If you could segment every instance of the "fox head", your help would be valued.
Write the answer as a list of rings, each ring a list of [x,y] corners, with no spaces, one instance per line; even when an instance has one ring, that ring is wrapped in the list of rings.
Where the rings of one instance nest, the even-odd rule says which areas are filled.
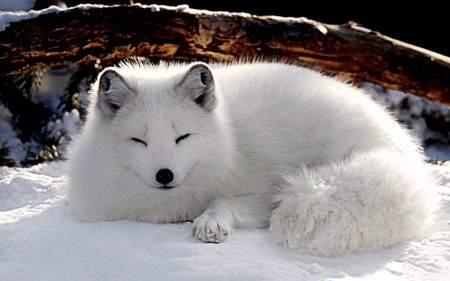
[[[114,164],[109,165],[118,173],[125,176],[130,187],[155,192],[172,192],[177,189],[203,184],[201,174],[219,170],[219,166],[225,167],[233,162],[230,159],[232,153],[227,152],[227,148],[232,146],[229,128],[223,117],[225,110],[220,104],[218,92],[211,69],[205,63],[196,63],[189,65],[176,65],[147,66],[128,64],[105,69],[99,76],[91,91],[90,118],[91,123],[95,123],[99,131],[97,140],[104,143],[102,158]]]

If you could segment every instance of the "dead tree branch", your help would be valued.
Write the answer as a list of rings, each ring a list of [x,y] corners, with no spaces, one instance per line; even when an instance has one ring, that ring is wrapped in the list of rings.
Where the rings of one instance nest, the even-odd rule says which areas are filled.
[[[96,59],[114,59],[132,56],[156,57],[161,59],[221,61],[230,61],[255,57],[282,58],[301,65],[305,64],[317,67],[327,73],[337,75],[353,82],[367,81],[379,84],[385,87],[415,94],[431,100],[450,105],[450,58],[390,38],[351,23],[341,26],[324,24],[300,18],[261,17],[244,14],[213,12],[160,6],[115,6],[93,7],[88,9],[76,8],[57,13],[46,14],[32,19],[12,23],[4,31],[0,32],[0,75],[15,74],[25,70],[78,63],[84,63]]]

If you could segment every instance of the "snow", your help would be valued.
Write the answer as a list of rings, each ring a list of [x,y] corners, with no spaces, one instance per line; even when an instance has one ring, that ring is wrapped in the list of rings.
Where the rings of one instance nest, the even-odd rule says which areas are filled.
[[[0,1],[0,11],[27,11],[31,9],[34,5],[36,1],[37,0],[4,0]]]
[[[0,280],[210,280],[390,280],[450,280],[450,166],[429,166],[443,176],[444,181],[439,191],[443,206],[437,218],[436,222],[422,238],[387,249],[364,253],[347,254],[331,257],[310,256],[285,249],[275,244],[268,229],[235,230],[227,242],[220,244],[205,244],[190,237],[192,223],[170,224],[156,224],[128,221],[93,223],[85,223],[72,215],[65,201],[67,181],[64,175],[65,162],[54,162],[27,168],[14,168],[0,167]]]
[[[192,223],[170,224],[156,224],[128,221],[93,223],[85,223],[71,214],[65,200],[68,183],[64,174],[66,162],[61,161],[37,165],[29,168],[14,168],[0,167],[0,280],[205,280],[209,279],[226,280],[396,280],[450,280],[450,166],[429,165],[444,178],[438,191],[443,205],[434,223],[423,236],[411,242],[397,245],[391,248],[371,252],[348,254],[331,257],[321,257],[311,256],[285,249],[275,244],[268,229],[235,230],[227,242],[220,244],[205,244],[190,237]],[[363,82],[362,87],[381,103],[392,108],[399,119],[405,121],[409,120],[423,142],[434,133],[427,127],[422,117],[423,110],[432,110],[448,116],[448,107],[430,102],[396,91],[384,89],[377,85]],[[44,76],[40,92],[33,96],[34,100],[52,108],[56,106],[55,97],[62,93],[64,84],[54,79],[67,79],[67,76],[44,77],[53,73],[49,70]],[[24,153],[23,148],[13,129],[11,113],[0,105],[0,141],[7,140],[12,150],[11,158],[18,159],[16,154]],[[75,111],[65,113],[62,119],[48,125],[49,131],[58,131],[64,128],[71,136],[77,131],[79,124],[79,114]],[[450,159],[450,147],[440,143],[425,147],[428,156],[439,155],[438,159]],[[398,105],[405,103],[406,96],[409,110]]]
[[[349,26],[353,29],[366,33],[370,33],[373,31],[370,29],[366,28],[362,26],[354,25]]]
[[[9,3],[16,0],[7,0],[6,4],[1,4],[1,0],[0,1],[0,32],[5,30],[5,28],[9,26],[11,22],[15,22],[35,18],[45,14],[54,13],[58,13],[62,11],[67,11],[71,9],[76,9],[87,10],[93,8],[101,8],[105,5],[93,4],[80,4],[76,6],[67,8],[64,4],[62,7],[57,6],[53,6],[37,11],[33,10],[26,12],[23,10],[28,10],[24,4],[23,8],[18,5]],[[188,13],[217,14],[229,14],[243,16],[252,16],[247,13],[232,13],[224,11],[212,11],[195,9],[191,9],[188,5],[184,4],[173,7],[174,6],[158,5],[154,4],[150,5],[144,5],[137,3],[136,5],[144,8],[148,8],[153,12],[159,12],[161,8],[178,11],[183,11]],[[310,21],[304,17],[299,18],[287,17],[269,16],[265,16],[269,19],[275,19],[281,21]],[[21,0],[18,2],[27,2],[25,1],[34,2],[30,0]],[[115,5],[107,5],[110,6],[117,6]]]
[[[440,132],[438,128],[430,128],[427,124],[426,116],[433,116],[446,124],[450,123],[450,108],[442,104],[426,100],[414,95],[401,92],[396,90],[386,89],[379,85],[367,82],[363,82],[358,84],[377,101],[392,112],[399,121],[407,125],[420,139],[424,148],[426,155],[431,159],[450,160],[450,148],[448,144],[450,136],[448,130],[446,133],[444,128]]]
[[[41,15],[53,13],[58,13],[62,11],[67,11],[72,9],[76,9],[87,10],[93,8],[101,8],[105,5],[95,4],[80,4],[76,6],[67,8],[66,4],[62,4],[59,6],[51,6],[47,8],[37,11],[33,10],[29,11],[34,5],[35,0],[0,0],[0,32],[5,30],[9,26],[11,22],[16,22],[29,19],[35,18]],[[152,12],[158,12],[160,7],[171,9],[179,11],[190,10],[188,5],[181,5],[174,7],[159,5],[151,4],[153,5],[145,5],[137,4],[138,6],[150,8]],[[118,6],[116,5],[107,5],[110,6]]]
[[[17,8],[13,5],[8,6],[9,2],[7,2],[2,6],[0,6],[0,32],[5,30],[5,28],[9,26],[11,22],[16,22],[20,21],[34,18],[38,17],[42,15],[53,13],[58,13],[62,11],[66,11],[72,9],[76,9],[87,10],[93,8],[101,8],[105,5],[91,4],[80,4],[76,6],[68,8],[64,5],[60,6],[51,6],[47,8],[37,11],[33,10],[26,12],[21,9],[22,8]],[[12,3],[15,0],[11,0]]]
[[[21,11],[17,12],[18,11],[14,12],[8,11],[4,12],[0,11],[0,31],[4,31],[6,27],[8,27],[9,26],[11,22],[17,22],[23,20],[35,18],[41,15],[46,14],[53,13],[57,13],[63,10],[64,9],[56,6],[51,6],[47,8],[42,10],[36,11],[32,10],[28,12]]]

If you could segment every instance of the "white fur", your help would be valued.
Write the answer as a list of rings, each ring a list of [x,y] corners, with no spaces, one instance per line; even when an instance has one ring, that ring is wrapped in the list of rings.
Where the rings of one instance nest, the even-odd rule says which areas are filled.
[[[353,251],[363,251],[387,247],[416,237],[429,223],[436,205],[433,188],[438,182],[427,172],[422,152],[416,139],[382,108],[359,89],[306,68],[277,63],[250,63],[246,64],[207,66],[203,64],[146,66],[127,64],[105,70],[92,88],[88,119],[69,156],[71,187],[68,198],[75,213],[88,222],[128,219],[158,223],[194,220],[193,235],[204,242],[220,242],[225,240],[234,227],[263,227],[269,225],[275,241],[286,247],[318,255],[330,255]],[[170,169],[173,173],[172,189],[162,189],[155,177],[160,169]],[[191,134],[176,145],[175,139],[186,134]],[[116,111],[111,104],[121,105]],[[205,99],[198,99],[203,92]]]

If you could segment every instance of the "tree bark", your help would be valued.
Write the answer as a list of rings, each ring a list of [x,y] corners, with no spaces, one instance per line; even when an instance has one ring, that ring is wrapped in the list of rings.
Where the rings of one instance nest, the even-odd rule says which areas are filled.
[[[431,100],[450,105],[450,58],[387,37],[352,23],[340,26],[319,23],[302,18],[262,17],[239,13],[212,12],[188,9],[184,7],[146,6],[136,5],[132,6],[115,6],[93,7],[88,9],[76,8],[56,13],[41,15],[36,18],[11,23],[4,31],[0,32],[0,75],[16,74],[27,70],[78,63],[84,63],[96,59],[117,59],[133,56],[175,60],[230,61],[258,58],[281,60],[301,65],[306,65],[353,82],[367,81],[379,84],[385,87],[415,94]]]

